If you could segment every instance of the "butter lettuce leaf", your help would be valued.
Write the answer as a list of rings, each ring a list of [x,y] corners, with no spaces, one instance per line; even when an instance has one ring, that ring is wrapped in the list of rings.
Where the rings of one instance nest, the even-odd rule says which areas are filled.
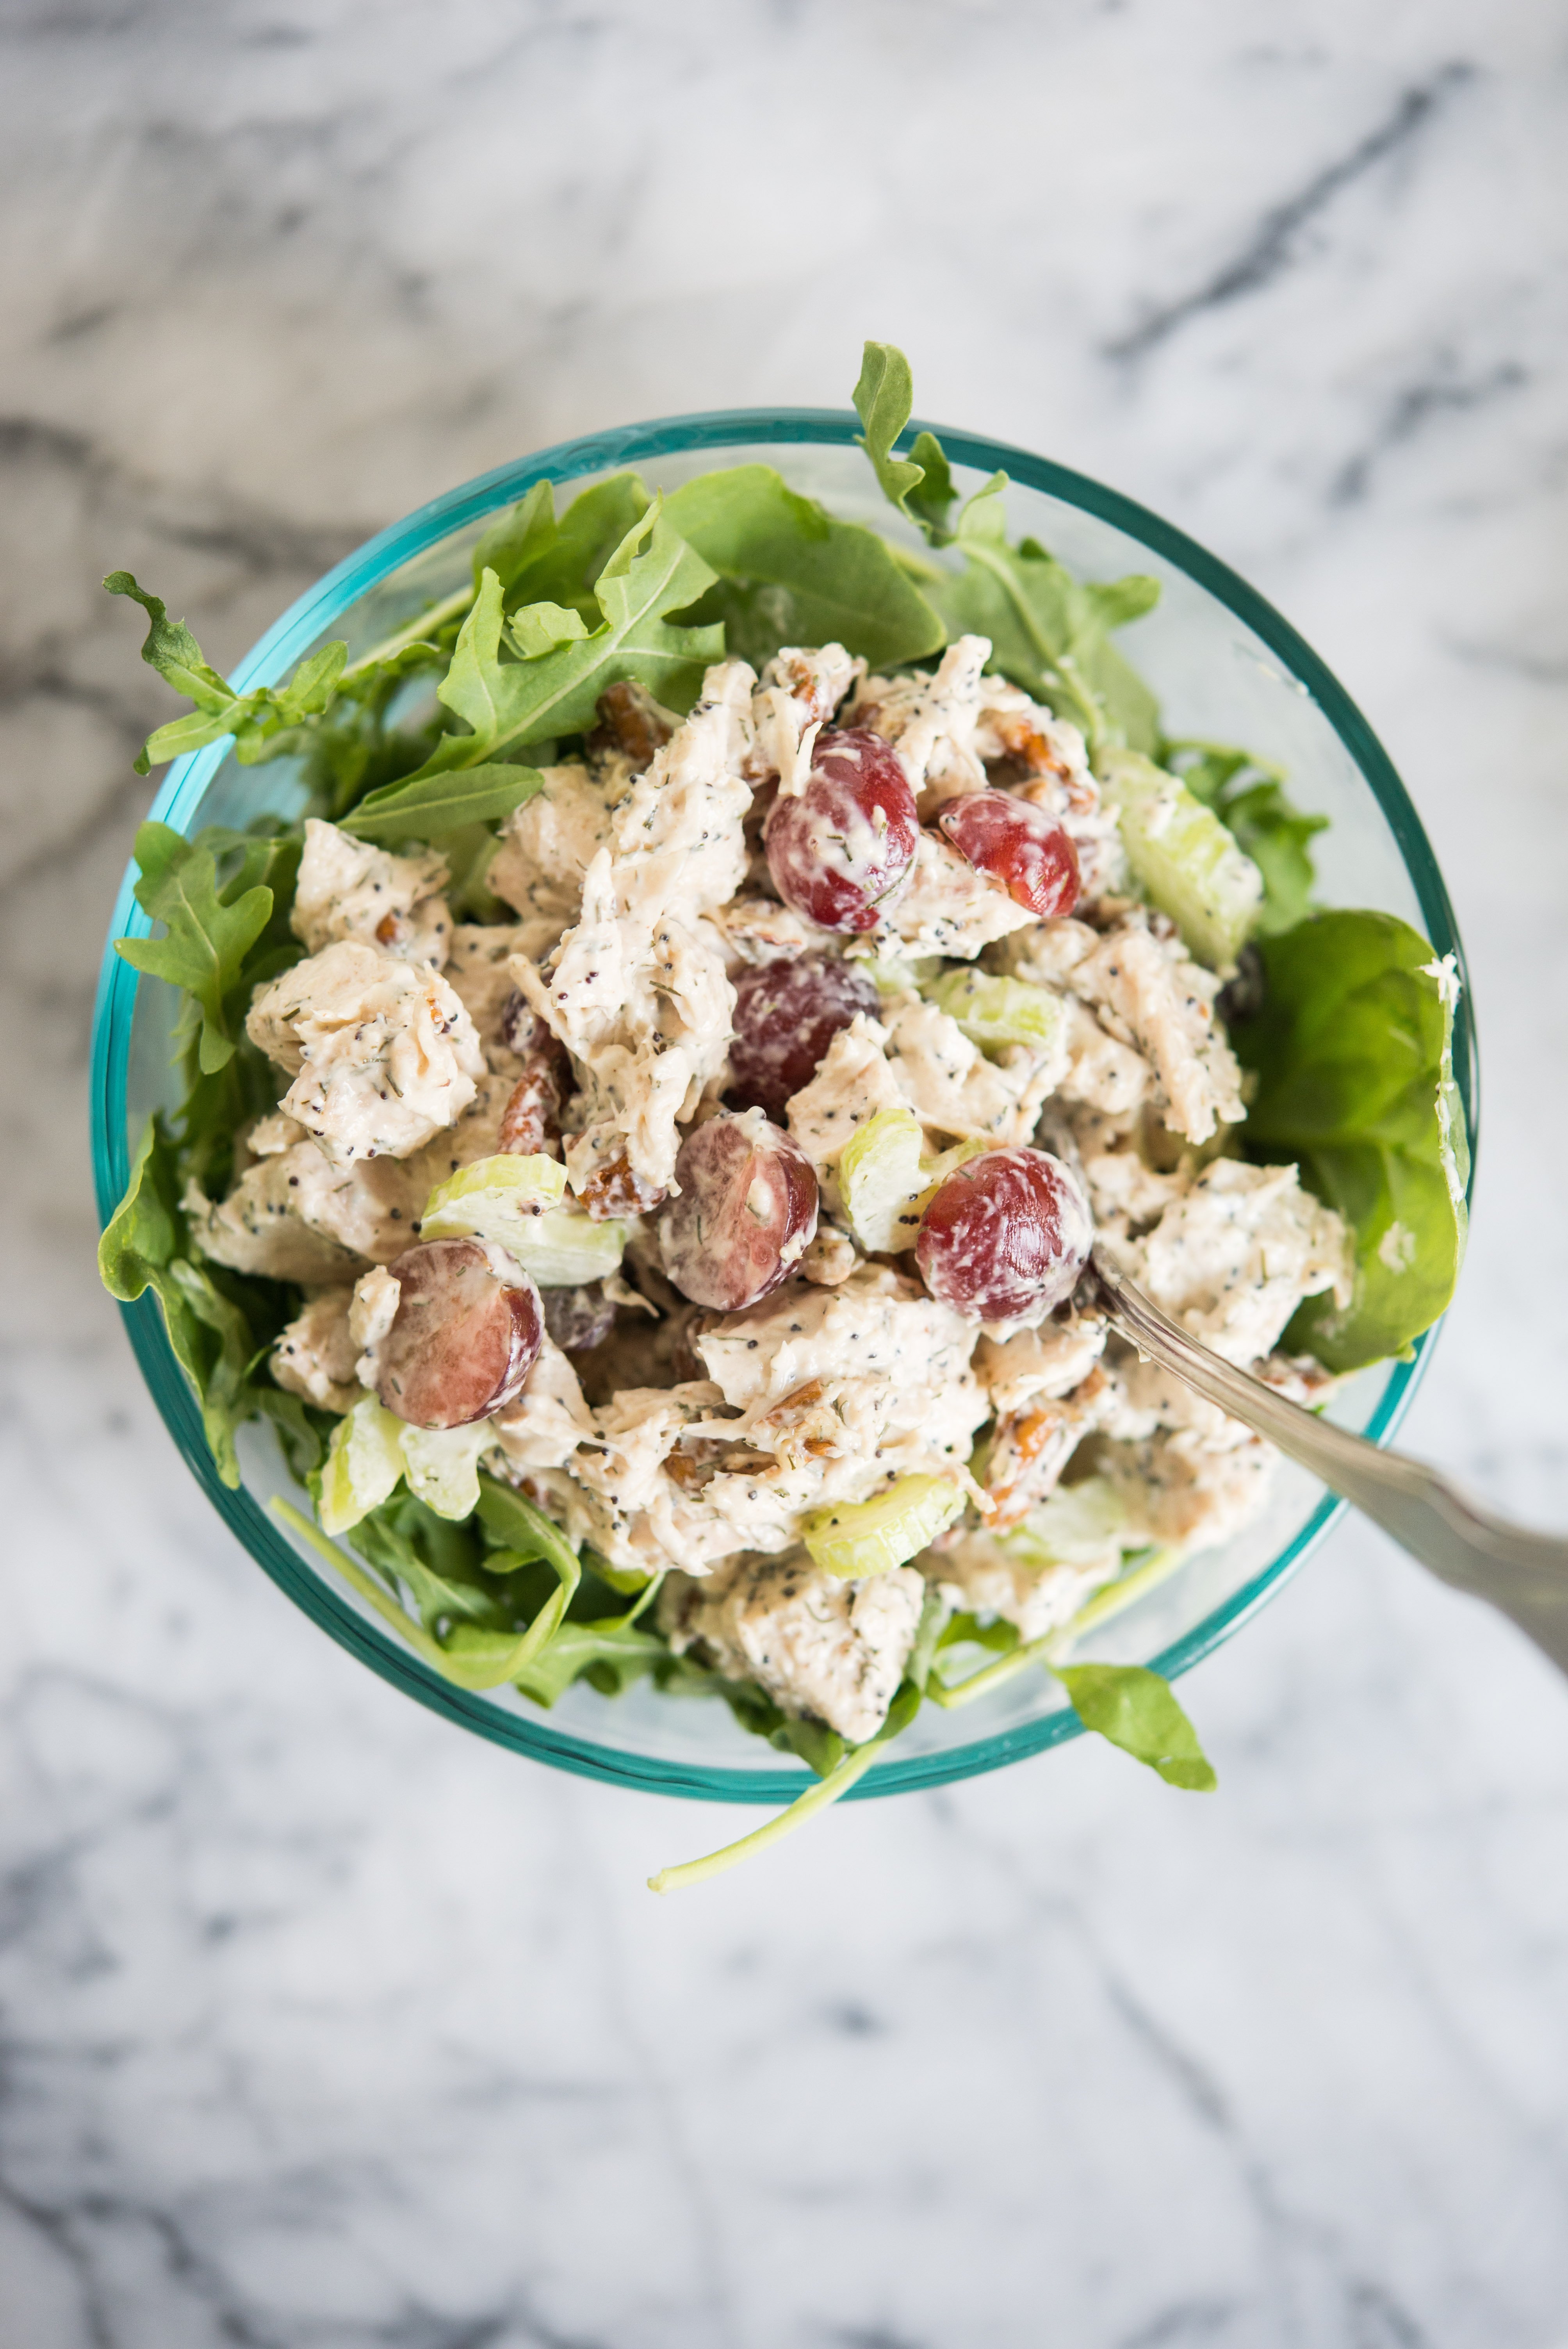
[[[1304,1302],[1284,1335],[1287,1348],[1310,1351],[1334,1371],[1346,1372],[1402,1353],[1445,1309],[1456,1283],[1467,1231],[1468,1141],[1451,1068],[1451,1036],[1459,978],[1418,933],[1387,913],[1340,910],[1322,913],[1258,943],[1263,984],[1260,1008],[1232,1024],[1232,1046],[1257,1082],[1242,1135],[1251,1155],[1272,1162],[1298,1162],[1306,1185],[1344,1216],[1355,1239],[1355,1288],[1347,1309],[1326,1295]]]

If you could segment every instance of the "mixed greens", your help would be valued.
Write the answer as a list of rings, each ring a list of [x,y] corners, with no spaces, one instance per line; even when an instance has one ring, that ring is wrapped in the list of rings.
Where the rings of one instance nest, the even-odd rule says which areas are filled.
[[[499,823],[542,790],[542,770],[591,729],[605,689],[629,681],[676,713],[690,709],[709,665],[730,654],[759,665],[785,646],[838,643],[884,672],[908,667],[971,632],[990,638],[994,667],[1082,732],[1139,886],[1210,968],[1236,968],[1224,1004],[1233,1043],[1254,1087],[1239,1145],[1258,1163],[1291,1162],[1355,1234],[1356,1287],[1348,1305],[1310,1298],[1287,1336],[1337,1372],[1397,1355],[1444,1309],[1464,1240],[1465,1140],[1449,1061],[1455,983],[1427,942],[1387,914],[1313,910],[1311,839],[1323,822],[1292,807],[1280,771],[1241,750],[1165,737],[1157,703],[1112,638],[1158,601],[1158,581],[1079,582],[1033,539],[1009,540],[1003,474],[962,502],[939,440],[923,429],[903,454],[913,395],[903,355],[871,343],[855,395],[867,457],[913,544],[835,517],[762,463],[712,471],[664,496],[627,471],[589,487],[559,513],[546,481],[488,529],[474,550],[472,582],[352,664],[342,642],[317,648],[283,686],[234,694],[159,599],[121,571],[104,582],[150,616],[142,656],[193,708],[149,739],[138,771],[230,737],[241,762],[294,760],[310,812],[380,847],[438,844],[454,874],[453,906],[480,922],[504,915],[485,882]],[[272,1381],[268,1352],[301,1301],[291,1285],[228,1271],[195,1248],[184,1204],[191,1185],[222,1195],[242,1127],[275,1108],[278,1075],[243,1030],[253,995],[304,955],[289,922],[304,822],[181,834],[153,822],[138,832],[136,897],[159,934],[116,943],[132,967],[183,991],[181,1108],[151,1120],[99,1256],[106,1285],[126,1302],[154,1292],[224,1484],[239,1485],[238,1428],[269,1418],[319,1517],[283,1514],[438,1672],[465,1689],[511,1687],[547,1706],[580,1680],[608,1697],[647,1677],[665,1692],[721,1697],[745,1728],[802,1757],[822,1781],[787,1814],[711,1864],[757,1847],[851,1785],[925,1702],[965,1703],[1033,1662],[1055,1671],[1080,1720],[1180,1786],[1209,1787],[1214,1777],[1167,1684],[1144,1670],[1064,1661],[1073,1640],[1171,1568],[1171,1557],[1130,1551],[1123,1576],[1064,1631],[1025,1642],[1014,1626],[927,1606],[904,1682],[878,1736],[861,1746],[673,1651],[650,1623],[655,1586],[573,1546],[542,1510],[449,1447],[432,1449],[368,1395],[341,1422]],[[620,1261],[614,1226],[552,1217],[562,1170],[536,1158],[512,1161],[536,1220],[525,1229],[505,1186],[457,1174],[429,1201],[423,1226],[500,1239],[541,1278],[591,1280]],[[864,1249],[884,1248],[967,1150],[927,1160],[917,1119],[889,1109],[864,1126],[841,1166],[846,1218]],[[931,995],[983,1047],[1040,1040],[1055,999],[1025,982],[955,970]],[[808,1544],[830,1571],[866,1572],[876,1501],[840,1507]],[[932,1538],[958,1505],[954,1485],[917,1495]],[[1090,1495],[1083,1485],[1055,1496],[1065,1549]],[[1049,1543],[1049,1512],[1012,1539]]]

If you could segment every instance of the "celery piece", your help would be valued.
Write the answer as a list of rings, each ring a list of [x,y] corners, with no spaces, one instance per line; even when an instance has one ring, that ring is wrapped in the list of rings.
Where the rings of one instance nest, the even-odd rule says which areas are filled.
[[[375,1396],[366,1393],[334,1430],[323,1471],[318,1515],[323,1531],[334,1537],[348,1530],[391,1495],[403,1475],[405,1463],[400,1442],[406,1423],[383,1407]]]
[[[467,1517],[479,1504],[478,1460],[495,1438],[487,1420],[449,1429],[434,1430],[404,1425],[401,1433],[401,1447],[407,1483],[417,1497],[439,1516],[458,1521]]]
[[[823,1570],[846,1578],[858,1578],[891,1570],[920,1553],[965,1506],[963,1491],[947,1479],[925,1473],[903,1477],[868,1501],[816,1512],[803,1521],[803,1537],[810,1554]]]
[[[518,1156],[503,1154],[480,1160],[461,1169],[433,1191],[421,1219],[420,1237],[425,1239],[471,1235],[503,1246],[542,1287],[571,1287],[601,1278],[619,1269],[630,1228],[624,1220],[593,1221],[574,1206],[566,1204],[566,1172],[561,1163],[543,1155]]]
[[[926,1000],[953,1019],[965,1035],[985,1050],[1016,1044],[1053,1055],[1066,1070],[1068,1008],[1065,999],[1044,988],[1017,978],[988,976],[971,968],[952,970],[923,989]]]
[[[478,1160],[461,1168],[430,1192],[421,1217],[420,1237],[429,1239],[473,1235],[512,1249],[527,1228],[561,1202],[566,1188],[565,1169],[558,1161],[544,1155],[499,1154]]]
[[[901,1107],[881,1110],[856,1132],[841,1154],[837,1174],[841,1195],[857,1242],[869,1253],[901,1251],[914,1246],[923,1212],[936,1188],[954,1168],[980,1153],[985,1144],[968,1140],[933,1158],[925,1155],[923,1127],[912,1110]]]
[[[525,1227],[517,1238],[506,1244],[540,1287],[575,1287],[605,1278],[618,1271],[632,1226],[626,1220],[594,1221],[580,1211],[565,1206],[547,1211]]]
[[[1058,1486],[1017,1528],[999,1538],[999,1547],[1023,1565],[1041,1572],[1054,1566],[1093,1566],[1111,1551],[1140,1547],[1145,1537],[1129,1532],[1127,1506],[1119,1491],[1104,1476],[1091,1476],[1071,1486]]]
[[[1176,779],[1138,753],[1113,750],[1101,754],[1097,766],[1107,802],[1113,809],[1133,873],[1153,904],[1174,919],[1190,951],[1213,969],[1228,969],[1255,926],[1264,899],[1263,875],[1220,820]]]

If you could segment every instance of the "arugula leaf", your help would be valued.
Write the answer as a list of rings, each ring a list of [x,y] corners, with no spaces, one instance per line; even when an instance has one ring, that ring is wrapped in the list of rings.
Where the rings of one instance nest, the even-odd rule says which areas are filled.
[[[633,472],[613,476],[581,492],[558,522],[554,513],[552,484],[542,481],[484,533],[474,551],[473,574],[476,594],[487,567],[498,574],[507,608],[522,600],[550,602],[575,609],[583,619],[598,621],[593,588],[610,557],[646,512],[651,502],[643,481]]]
[[[699,476],[673,492],[664,503],[667,520],[721,579],[696,609],[701,617],[723,619],[727,649],[759,666],[784,644],[817,645],[836,640],[876,667],[893,667],[941,648],[943,626],[928,602],[901,569],[887,542],[873,531],[836,519],[816,502],[793,492],[775,469],[758,462]]]
[[[275,754],[275,737],[324,711],[335,693],[347,657],[346,643],[334,642],[304,657],[286,684],[239,696],[210,665],[183,621],[170,622],[163,600],[143,590],[130,573],[119,570],[108,574],[102,584],[110,594],[130,597],[148,612],[150,624],[141,656],[175,689],[195,703],[192,713],[154,730],[134,764],[139,773],[232,734],[239,761],[249,764]]]
[[[220,1071],[234,1053],[235,1042],[226,1023],[224,999],[239,979],[247,954],[267,927],[273,909],[273,890],[262,884],[246,886],[244,871],[220,888],[213,852],[160,823],[146,823],[136,834],[135,854],[140,871],[134,894],[148,916],[167,925],[161,939],[116,940],[117,952],[135,968],[187,990],[203,1015],[199,1045],[199,1065],[205,1074]]]
[[[1009,545],[1002,499],[1006,476],[1000,474],[967,502],[959,517],[954,541],[965,559],[965,570],[928,583],[926,594],[942,616],[950,638],[973,632],[991,638],[995,666],[1032,695],[1081,728],[1091,749],[1122,745],[1150,754],[1159,743],[1158,708],[1155,698],[1109,642],[1109,630],[1150,609],[1160,595],[1158,581],[1137,574],[1103,585],[1079,583],[1032,538]]]
[[[1187,788],[1218,816],[1264,875],[1264,897],[1255,927],[1265,935],[1289,928],[1310,914],[1315,874],[1309,842],[1328,824],[1329,818],[1299,812],[1285,793],[1284,771],[1241,750],[1203,741],[1183,740],[1164,744],[1159,763],[1179,776]]]
[[[440,701],[469,727],[467,735],[445,735],[424,767],[399,788],[410,793],[435,776],[491,764],[505,749],[591,727],[600,694],[619,678],[634,677],[671,707],[690,707],[707,664],[723,655],[722,629],[674,626],[665,616],[695,603],[713,582],[715,574],[673,529],[655,502],[633,527],[602,569],[595,591],[602,624],[589,635],[532,659],[502,660],[503,608],[500,578],[488,569],[461,629],[448,676],[438,689]],[[389,793],[377,811],[384,814],[395,804]]]
[[[1345,1217],[1356,1241],[1355,1290],[1350,1306],[1341,1310],[1328,1294],[1304,1302],[1282,1341],[1342,1373],[1398,1354],[1443,1311],[1453,1291],[1465,1245],[1468,1142],[1451,1071],[1451,1032],[1458,982],[1425,939],[1396,916],[1376,911],[1324,912],[1258,943],[1264,981],[1261,1009],[1233,1024],[1232,1046],[1258,1081],[1242,1134],[1250,1154],[1269,1162],[1297,1162],[1307,1186]]]
[[[437,840],[471,823],[498,822],[537,794],[544,783],[539,769],[500,763],[483,764],[390,783],[368,793],[341,823],[342,830],[368,841]]]
[[[885,495],[895,507],[921,528],[932,544],[945,543],[951,535],[945,520],[956,494],[946,456],[935,436],[923,429],[916,437],[910,459],[898,459],[892,451],[908,423],[913,407],[913,379],[908,359],[898,347],[868,340],[864,345],[861,372],[852,398],[865,431],[857,438],[870,458]]]
[[[161,1309],[171,1350],[197,1395],[208,1443],[222,1482],[233,1488],[241,1482],[234,1431],[260,1407],[250,1377],[258,1351],[258,1328],[239,1298],[258,1304],[260,1319],[275,1332],[284,1318],[281,1288],[274,1300],[261,1299],[249,1284],[230,1279],[191,1260],[180,1196],[181,1186],[180,1151],[161,1117],[154,1116],[142,1138],[125,1194],[99,1240],[99,1274],[111,1295],[129,1304],[151,1288]]]
[[[111,1296],[123,1302],[134,1301],[184,1243],[184,1228],[179,1207],[180,1186],[177,1151],[161,1116],[150,1118],[136,1154],[127,1189],[100,1237],[98,1258],[100,1278]]]
[[[586,1676],[602,1694],[618,1694],[669,1655],[665,1640],[617,1617],[586,1622],[565,1621],[534,1660],[511,1676],[521,1692],[546,1708],[552,1706],[574,1681]]]
[[[1216,1775],[1202,1752],[1197,1734],[1166,1680],[1143,1667],[1088,1663],[1050,1668],[1067,1689],[1073,1708],[1085,1726],[1151,1768],[1169,1785],[1192,1791],[1212,1791],[1217,1785]]]

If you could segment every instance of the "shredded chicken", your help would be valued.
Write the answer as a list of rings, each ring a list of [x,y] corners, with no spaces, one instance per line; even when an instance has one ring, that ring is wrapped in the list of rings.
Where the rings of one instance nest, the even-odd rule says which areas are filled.
[[[703,1581],[673,1574],[659,1595],[659,1620],[677,1655],[695,1649],[726,1678],[756,1682],[788,1714],[819,1718],[851,1744],[863,1744],[881,1729],[913,1650],[925,1594],[922,1576],[906,1567],[858,1583],[824,1574],[802,1554],[781,1560],[746,1559]]]
[[[486,1066],[473,1023],[451,987],[429,966],[409,964],[356,941],[337,941],[286,972],[257,993],[247,1019],[247,1033],[269,1059],[296,1074],[281,1107],[315,1137],[325,1154],[339,1167],[378,1154],[403,1158],[455,1119],[469,1105]]]
[[[329,823],[310,817],[304,823],[304,843],[289,926],[313,954],[338,940],[355,939],[410,961],[428,961],[439,968],[446,961],[452,924],[443,892],[449,877],[446,859],[434,849],[398,856],[358,840]]]
[[[357,1350],[348,1323],[353,1291],[346,1286],[337,1285],[312,1292],[299,1314],[287,1324],[272,1349],[271,1370],[277,1385],[327,1411],[343,1415],[352,1409],[359,1395],[355,1366]]]

